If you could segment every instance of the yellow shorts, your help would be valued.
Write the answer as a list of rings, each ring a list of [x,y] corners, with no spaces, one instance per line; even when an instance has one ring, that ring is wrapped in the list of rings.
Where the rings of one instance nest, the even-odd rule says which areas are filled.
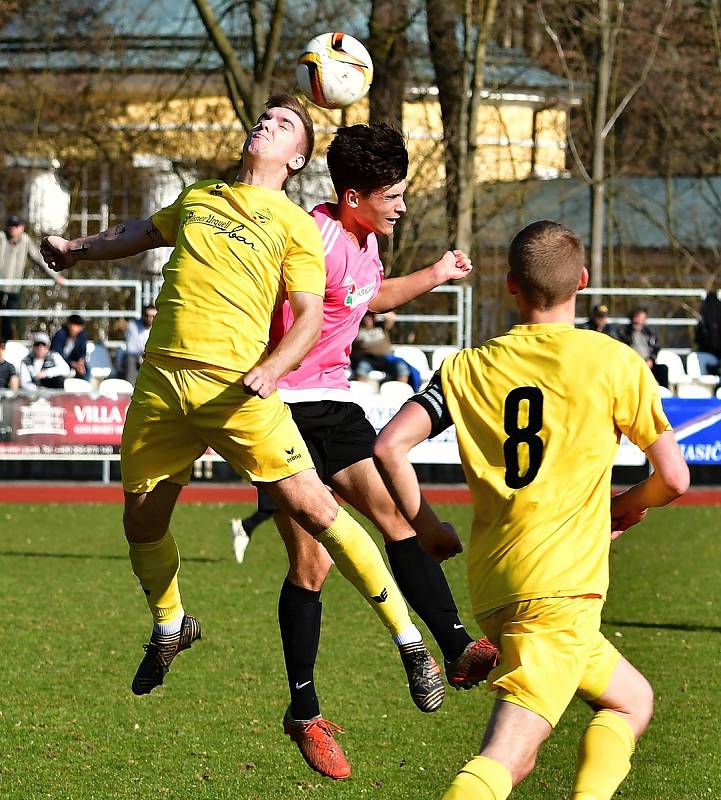
[[[124,490],[133,493],[150,492],[159,481],[167,480],[182,485],[187,484],[194,461],[210,447],[225,459],[247,481],[273,482],[314,467],[312,459],[287,407],[275,393],[265,400],[245,393],[240,373],[222,370],[203,365],[193,368],[192,362],[164,358],[143,361],[126,418],[121,445],[121,473]]]
[[[495,690],[497,699],[511,702],[536,713],[555,727],[575,693],[589,701],[596,700],[606,689],[621,655],[600,632],[602,600],[593,598],[542,598],[508,604],[487,617],[477,620],[485,634],[501,651],[501,663],[488,675],[489,690]]]

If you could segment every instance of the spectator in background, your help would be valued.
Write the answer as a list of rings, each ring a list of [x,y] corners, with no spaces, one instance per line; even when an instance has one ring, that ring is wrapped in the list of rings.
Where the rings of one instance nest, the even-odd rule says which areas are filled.
[[[49,350],[50,341],[48,335],[42,331],[34,334],[31,353],[22,360],[20,367],[20,380],[21,388],[25,391],[35,391],[40,388],[63,389],[64,379],[70,375],[70,367],[60,354]]]
[[[352,345],[351,356],[351,366],[356,380],[365,381],[373,370],[384,372],[387,380],[394,380],[410,384],[416,392],[420,385],[420,374],[404,360],[392,355],[392,343],[388,332],[395,324],[395,314],[391,312],[384,314],[373,314],[369,312],[363,317],[358,334]]]
[[[638,307],[631,311],[629,324],[621,328],[617,338],[635,350],[646,362],[659,384],[668,388],[668,366],[656,363],[656,357],[659,349],[656,336],[652,329],[646,325],[647,315],[647,309]]]
[[[13,391],[17,391],[19,387],[19,379],[14,365],[4,359],[6,341],[0,338],[0,390],[4,389],[8,389]]]
[[[614,338],[618,338],[618,332],[616,326],[610,323],[608,319],[609,313],[608,307],[602,303],[594,306],[591,312],[591,316],[588,321],[577,326],[578,328],[583,329],[592,330],[612,336]]]
[[[700,318],[696,330],[696,341],[698,350],[712,354],[721,360],[721,302],[715,290],[710,290],[700,306]]]
[[[65,281],[61,275],[47,267],[37,246],[25,232],[24,222],[18,216],[12,215],[7,219],[5,230],[0,231],[0,281],[17,281],[23,279],[28,258],[58,285],[63,285]],[[0,284],[0,310],[12,310],[20,308],[21,286]],[[0,334],[5,341],[17,337],[16,319],[9,316],[1,316]]]
[[[74,314],[69,316],[67,322],[56,332],[52,338],[50,346],[51,351],[59,353],[75,372],[75,376],[87,380],[91,378],[86,364],[87,346],[87,335],[84,329],[85,324],[83,319],[80,315]]]
[[[142,361],[145,348],[157,311],[154,305],[143,306],[141,319],[131,320],[128,324],[126,332],[126,352],[123,372],[126,379],[134,384]]]

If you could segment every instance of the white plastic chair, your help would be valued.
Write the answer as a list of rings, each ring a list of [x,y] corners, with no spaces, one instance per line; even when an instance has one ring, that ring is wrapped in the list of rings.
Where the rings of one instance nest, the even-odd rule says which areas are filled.
[[[441,365],[445,358],[458,352],[459,352],[459,348],[452,346],[441,346],[433,350],[431,360],[431,367],[433,372],[436,372]]]
[[[393,349],[393,355],[404,360],[419,372],[422,380],[427,380],[432,373],[429,367],[428,361],[426,356],[422,349],[413,345],[396,345]]]
[[[351,395],[356,399],[360,401],[363,398],[375,394],[375,389],[373,384],[365,381],[350,381],[350,387]]]
[[[92,378],[101,381],[109,377],[112,371],[112,360],[109,352],[102,342],[88,342],[86,354],[86,366],[89,370]]]
[[[385,400],[392,402],[401,404],[414,395],[413,388],[407,383],[396,381],[388,381],[380,385],[380,396]]]
[[[680,398],[706,398],[713,397],[714,393],[713,387],[699,384],[692,384],[688,385],[679,385],[677,396]]]
[[[718,375],[708,375],[709,368],[717,368],[719,364],[718,358],[710,353],[693,351],[687,356],[687,370],[689,377],[695,382],[710,387],[715,387],[719,385],[720,379]]]
[[[113,378],[108,378],[100,383],[98,391],[101,396],[114,398],[120,395],[129,395],[133,393],[134,389],[133,384],[123,379]]]
[[[15,367],[18,372],[22,361],[29,353],[29,349],[23,342],[15,340],[11,340],[6,342],[4,358]]]
[[[76,377],[68,377],[70,378],[65,378],[63,387],[65,392],[77,394],[88,394],[92,392],[93,388],[90,382],[84,380]]]
[[[681,357],[679,354],[667,349],[660,349],[657,355],[656,363],[667,366],[668,372],[668,377],[669,383],[672,387],[691,383],[691,379],[687,374]]]

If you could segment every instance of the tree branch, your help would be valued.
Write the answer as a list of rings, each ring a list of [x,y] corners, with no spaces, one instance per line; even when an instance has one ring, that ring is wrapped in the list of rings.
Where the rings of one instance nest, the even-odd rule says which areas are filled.
[[[604,140],[613,127],[620,116],[638,91],[645,83],[655,60],[660,41],[663,35],[665,25],[668,20],[673,4],[673,0],[665,0],[664,7],[664,12],[661,20],[656,27],[654,33],[654,41],[651,52],[646,62],[639,78],[630,88],[602,129],[601,135]]]
[[[242,99],[243,109],[253,109],[253,82],[248,74],[241,64],[232,45],[222,29],[208,0],[192,0],[213,44],[224,63],[224,77],[234,109],[241,123],[248,131],[252,126],[251,117],[246,110],[239,114],[239,99]]]
[[[282,28],[285,10],[285,0],[276,0],[271,17],[271,27],[266,42],[265,50],[260,77],[261,82],[265,83],[269,81],[274,67],[279,46]]]

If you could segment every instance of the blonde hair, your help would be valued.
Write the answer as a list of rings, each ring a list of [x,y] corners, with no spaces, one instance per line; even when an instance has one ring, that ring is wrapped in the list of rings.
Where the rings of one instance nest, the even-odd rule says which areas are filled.
[[[564,302],[574,295],[577,290],[584,265],[585,251],[582,240],[575,232],[556,222],[544,220],[529,224],[514,237],[509,249],[508,260],[510,271],[516,281],[519,290],[526,300],[541,310],[546,310]]]

